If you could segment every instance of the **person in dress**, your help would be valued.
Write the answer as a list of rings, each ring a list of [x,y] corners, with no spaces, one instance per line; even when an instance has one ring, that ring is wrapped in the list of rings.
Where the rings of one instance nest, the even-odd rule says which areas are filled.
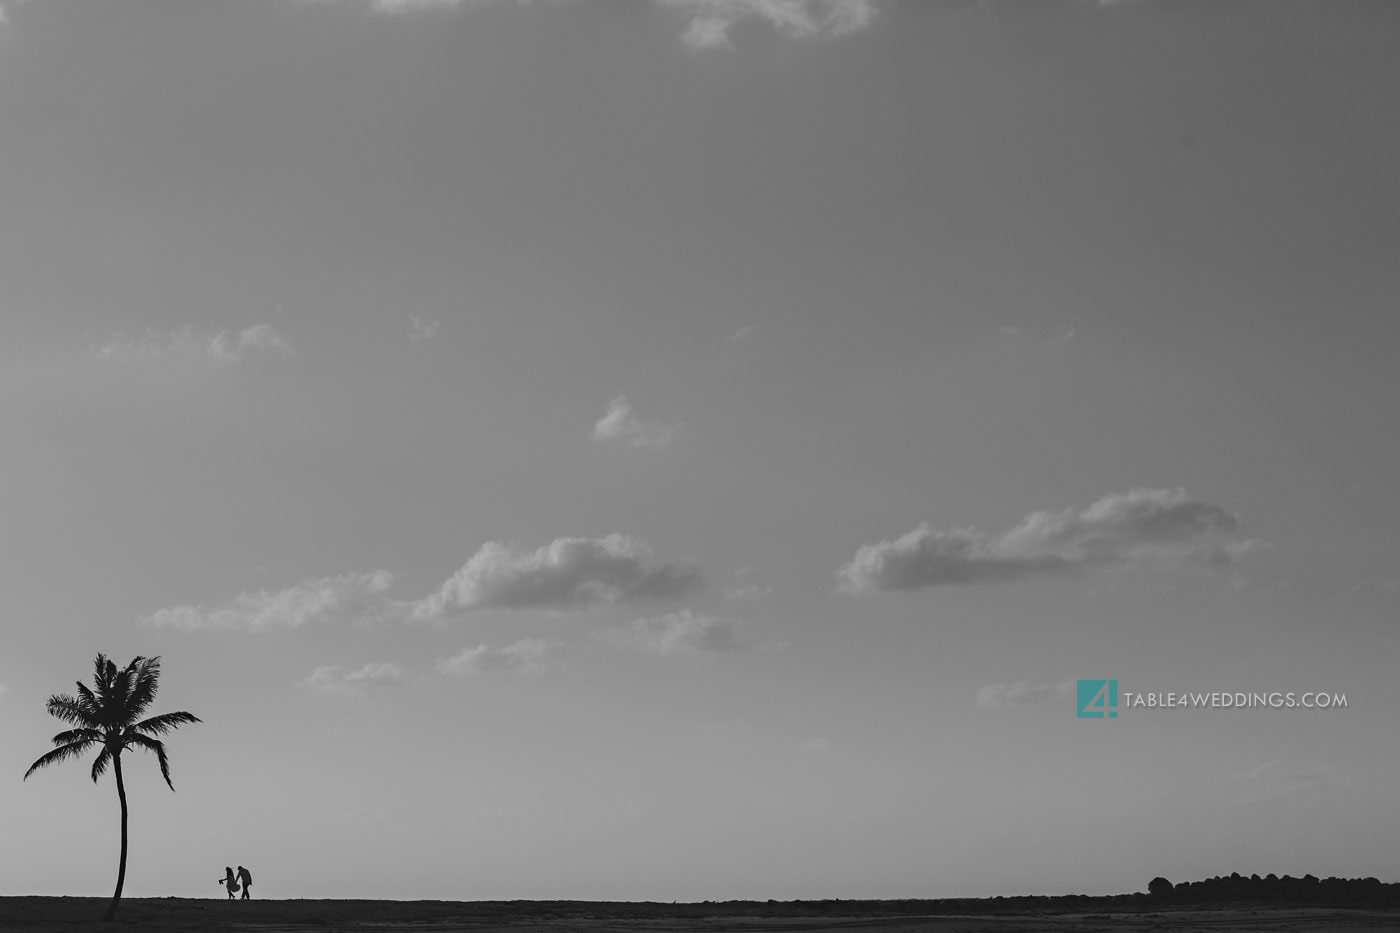
[[[234,899],[235,894],[239,889],[239,884],[233,868],[226,866],[226,876],[217,882],[226,887],[227,895],[228,899]]]

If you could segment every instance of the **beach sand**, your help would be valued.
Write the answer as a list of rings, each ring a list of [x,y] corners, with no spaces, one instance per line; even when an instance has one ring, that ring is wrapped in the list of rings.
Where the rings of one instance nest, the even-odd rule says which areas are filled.
[[[250,933],[306,933],[310,931],[343,931],[347,933],[383,933],[409,931],[508,931],[512,933],[618,931],[633,933],[777,933],[832,930],[847,933],[1043,933],[1132,931],[1221,933],[1238,930],[1265,933],[1367,933],[1400,930],[1400,910],[1279,907],[1232,907],[1075,913],[1052,911],[922,916],[880,912],[877,902],[867,903],[859,916],[845,910],[825,912],[813,903],[747,904],[654,904],[582,902],[462,902],[438,901],[304,900],[126,899],[115,924],[100,923],[107,898],[0,897],[0,929],[22,933],[123,930],[182,931],[246,931]]]

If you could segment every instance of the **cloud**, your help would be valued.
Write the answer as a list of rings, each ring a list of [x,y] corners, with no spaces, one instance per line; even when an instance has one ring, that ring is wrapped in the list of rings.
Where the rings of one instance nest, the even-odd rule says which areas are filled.
[[[352,670],[338,665],[318,666],[299,684],[322,694],[342,696],[360,695],[370,690],[403,686],[406,682],[405,674],[397,665],[390,663],[369,663],[360,668]]]
[[[973,529],[961,529],[945,532],[933,532],[926,523],[900,538],[860,547],[854,560],[839,571],[844,589],[851,592],[860,592],[872,589],[897,590],[952,584],[1010,581],[1035,574],[1067,569],[1074,565],[1057,555],[1051,554],[1033,558],[998,554],[992,543]]]
[[[756,330],[756,325],[746,325],[736,330],[729,338],[731,342],[740,342],[745,340],[754,334]]]
[[[171,358],[191,360],[204,359],[230,363],[239,362],[247,352],[274,352],[285,355],[291,352],[290,346],[276,330],[267,324],[257,324],[231,335],[228,331],[208,332],[198,331],[190,326],[163,333],[150,330],[140,339],[117,333],[95,353],[99,359],[144,359]]]
[[[644,543],[620,533],[596,539],[560,538],[533,551],[497,542],[487,542],[434,593],[414,601],[390,600],[386,594],[395,576],[386,570],[355,572],[303,581],[285,589],[246,591],[222,606],[180,605],[161,609],[137,621],[148,626],[187,630],[238,630],[255,632],[291,628],[338,618],[375,621],[421,621],[437,619],[452,610],[506,609],[517,610],[578,611],[605,604],[663,602],[676,599],[704,587],[700,568],[689,562],[655,563]]]
[[[1262,546],[1262,541],[1237,539],[1238,519],[1225,509],[1190,498],[1184,490],[1136,488],[1126,493],[1104,496],[1086,509],[1031,513],[1015,527],[1000,536],[988,536],[974,529],[932,530],[926,523],[897,539],[861,546],[852,562],[837,571],[844,591],[903,590],[945,585],[1009,582],[1037,575],[1056,574],[1135,563],[1173,566],[1188,562],[1224,567],[1245,553]]]
[[[382,569],[366,572],[356,572],[304,581],[282,590],[245,592],[224,606],[213,608],[185,605],[162,609],[141,620],[148,625],[188,630],[240,630],[256,632],[279,628],[293,628],[334,617],[378,615],[384,608],[381,596],[393,582],[393,575]]]
[[[466,648],[453,657],[438,662],[438,669],[446,673],[459,675],[495,671],[525,674],[538,672],[545,668],[549,657],[563,649],[563,643],[536,638],[526,638],[499,649],[483,645]]]
[[[786,37],[797,39],[834,39],[866,29],[876,14],[876,0],[652,0],[655,4],[680,11],[689,21],[681,37],[685,44],[698,49],[731,48],[732,44],[729,34],[731,27],[742,21],[764,22]],[[380,13],[394,15],[420,10],[470,8],[505,0],[373,0],[371,8]],[[514,0],[523,5],[531,0]]]
[[[833,37],[845,36],[868,27],[875,15],[875,0],[828,0],[826,6],[825,23],[828,34]]]
[[[657,0],[661,5],[681,10],[691,19],[681,38],[684,43],[696,49],[733,48],[729,29],[739,22],[749,20],[765,22],[784,36],[798,39],[835,38],[851,34],[867,27],[875,15],[875,0]]]
[[[440,325],[439,320],[426,320],[414,314],[409,314],[409,328],[408,338],[411,344],[435,338]]]
[[[482,5],[483,0],[373,0],[372,8],[378,11],[391,14],[401,13],[413,10],[420,10],[437,8],[454,9],[467,3],[473,6]]]
[[[733,622],[683,610],[678,612],[653,618],[638,619],[626,626],[610,628],[600,635],[603,641],[617,648],[660,656],[691,655],[702,653],[722,653],[748,650],[752,645],[740,639]]]
[[[723,595],[725,600],[747,600],[758,599],[771,595],[773,591],[771,587],[758,585],[753,581],[756,573],[755,568],[744,566],[735,571],[732,584],[724,588]]]
[[[611,402],[605,415],[595,424],[592,435],[594,440],[619,440],[632,447],[655,448],[664,448],[670,445],[679,430],[678,425],[642,421],[635,416],[629,400],[623,395],[616,398]]]
[[[1273,762],[1267,762],[1238,777],[1250,791],[1246,800],[1254,802],[1291,796],[1295,794],[1340,790],[1348,787],[1348,782],[1332,768],[1324,766],[1300,767]]]
[[[437,592],[411,607],[414,619],[434,619],[449,610],[512,609],[580,610],[601,604],[673,600],[697,589],[704,583],[698,568],[689,563],[649,564],[650,552],[642,543],[626,535],[614,534],[598,539],[560,538],[534,551],[496,542],[487,542]]]
[[[979,689],[975,699],[976,708],[987,710],[998,710],[1022,707],[1052,701],[1066,699],[1074,695],[1074,680],[1067,680],[1058,684],[1032,685],[1022,682],[1011,684],[990,684]]]
[[[731,49],[735,47],[727,34],[731,22],[720,17],[706,16],[698,16],[691,20],[681,37],[682,41],[690,47],[700,49]]]
[[[7,686],[0,682],[0,697],[3,697],[8,691]]]
[[[808,754],[818,754],[829,750],[832,744],[831,740],[825,736],[817,736],[800,743],[797,749]]]

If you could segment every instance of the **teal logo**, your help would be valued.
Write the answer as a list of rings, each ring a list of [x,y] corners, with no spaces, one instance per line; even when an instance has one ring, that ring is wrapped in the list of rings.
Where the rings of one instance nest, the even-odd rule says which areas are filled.
[[[1110,719],[1118,717],[1118,680],[1077,680],[1077,695],[1076,718]]]

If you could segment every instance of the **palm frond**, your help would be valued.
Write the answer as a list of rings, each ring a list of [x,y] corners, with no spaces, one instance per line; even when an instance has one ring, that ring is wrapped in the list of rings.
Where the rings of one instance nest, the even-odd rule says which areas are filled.
[[[111,680],[107,670],[113,665],[104,653],[98,653],[95,658],[94,663],[94,684],[100,685]]]
[[[95,662],[96,674],[94,678],[94,691],[99,717],[104,724],[110,725],[116,721],[115,711],[119,705],[119,697],[116,691],[118,674],[114,662],[99,653]]]
[[[93,724],[98,724],[100,720],[101,704],[89,687],[78,681],[76,685],[78,691],[77,700],[78,705],[84,716]]]
[[[131,731],[143,733],[152,736],[158,736],[163,735],[181,725],[202,722],[202,720],[190,713],[182,711],[156,715],[128,727]]]
[[[53,737],[52,742],[56,747],[81,741],[98,742],[105,740],[104,733],[96,729],[90,728],[82,728],[63,732]]]
[[[170,777],[169,764],[163,743],[158,740],[139,733],[131,732],[124,737],[126,743],[133,747],[138,747],[156,754],[163,777],[172,791],[174,790]]]
[[[138,661],[134,660],[130,665],[118,672],[110,687],[110,694],[106,711],[112,725],[122,725],[129,721],[127,710],[131,685],[134,678],[134,669]]]
[[[106,770],[113,758],[110,747],[104,745],[102,751],[94,761],[91,770],[91,776],[94,783],[97,783],[98,779]]]
[[[160,658],[156,656],[151,658],[137,657],[127,669],[132,674],[126,695],[125,710],[128,722],[142,715],[153,701],[158,689],[160,674]]]
[[[36,771],[48,766],[76,757],[80,756],[95,744],[93,740],[84,740],[71,743],[55,749],[42,756],[31,765],[24,775],[25,780]]]
[[[83,727],[90,727],[96,725],[95,718],[90,716],[80,699],[66,694],[57,694],[50,697],[45,707],[50,715],[71,725]]]

